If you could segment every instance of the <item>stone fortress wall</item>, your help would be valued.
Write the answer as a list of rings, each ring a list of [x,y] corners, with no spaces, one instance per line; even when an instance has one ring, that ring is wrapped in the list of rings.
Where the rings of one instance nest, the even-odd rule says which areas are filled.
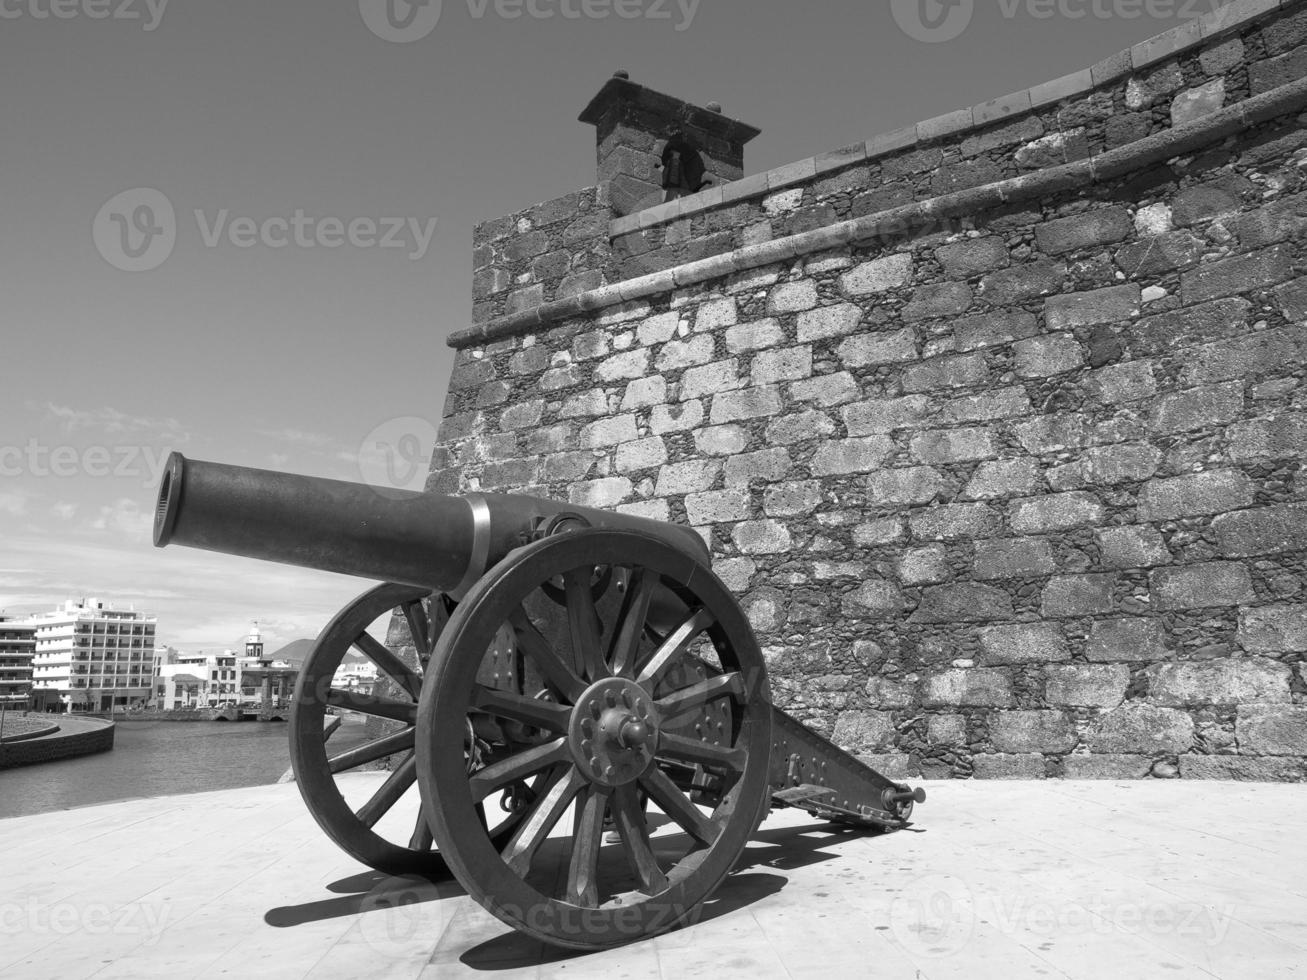
[[[738,595],[764,645],[776,703],[889,773],[933,776],[1307,779],[1307,387],[1303,384],[1307,336],[1307,2],[1242,0],[1065,78],[762,174],[743,176],[743,147],[756,129],[615,77],[581,117],[598,128],[598,185],[479,226],[475,234],[474,325],[449,338],[458,351],[428,489],[441,492],[522,491],[694,525],[711,543],[715,569]],[[712,186],[663,204],[658,154],[674,134],[700,148]]]

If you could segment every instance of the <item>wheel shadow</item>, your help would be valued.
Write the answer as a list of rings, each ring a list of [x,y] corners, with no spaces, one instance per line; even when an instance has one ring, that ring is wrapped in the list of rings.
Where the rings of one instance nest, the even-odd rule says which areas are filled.
[[[861,829],[818,821],[809,824],[760,830],[753,835],[731,874],[692,917],[672,934],[683,933],[691,943],[696,926],[747,907],[779,893],[789,881],[785,873],[837,858],[836,848],[853,839],[867,839],[869,835]],[[395,876],[376,871],[364,871],[325,885],[334,897],[269,909],[264,916],[265,924],[277,928],[292,928],[309,923],[354,916],[400,906],[452,900],[468,894],[452,876],[430,877],[413,875]],[[592,955],[593,951],[564,950],[506,927],[506,931],[466,949],[458,958],[466,967],[489,972],[552,964]],[[684,835],[655,835],[655,841],[673,850],[685,842]],[[566,867],[566,847],[560,843],[557,859]],[[656,816],[650,821],[666,823]]]

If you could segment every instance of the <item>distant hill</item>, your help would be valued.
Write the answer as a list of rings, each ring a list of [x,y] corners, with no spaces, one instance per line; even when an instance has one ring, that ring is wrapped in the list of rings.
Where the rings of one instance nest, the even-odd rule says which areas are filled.
[[[312,650],[315,641],[313,639],[302,638],[291,641],[271,654],[271,659],[281,660],[300,665],[307,659]]]

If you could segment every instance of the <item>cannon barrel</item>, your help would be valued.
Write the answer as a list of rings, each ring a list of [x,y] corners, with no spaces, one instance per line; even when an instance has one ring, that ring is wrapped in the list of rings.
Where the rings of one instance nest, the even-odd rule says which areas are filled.
[[[433,589],[460,598],[480,576],[526,540],[541,521],[560,514],[577,514],[594,526],[637,531],[656,536],[700,561],[709,562],[709,553],[698,533],[687,527],[525,496],[482,494],[450,496],[372,487],[368,485],[195,460],[172,453],[162,476],[154,524],[155,546],[172,544]]]

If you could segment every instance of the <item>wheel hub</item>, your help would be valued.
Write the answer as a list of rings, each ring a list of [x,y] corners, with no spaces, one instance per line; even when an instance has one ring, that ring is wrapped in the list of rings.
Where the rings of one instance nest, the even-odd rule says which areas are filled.
[[[592,685],[581,695],[573,709],[569,727],[569,747],[581,773],[592,782],[607,787],[615,787],[634,781],[648,768],[657,752],[659,734],[659,719],[651,698],[645,690],[633,681],[625,678],[607,678]]]

